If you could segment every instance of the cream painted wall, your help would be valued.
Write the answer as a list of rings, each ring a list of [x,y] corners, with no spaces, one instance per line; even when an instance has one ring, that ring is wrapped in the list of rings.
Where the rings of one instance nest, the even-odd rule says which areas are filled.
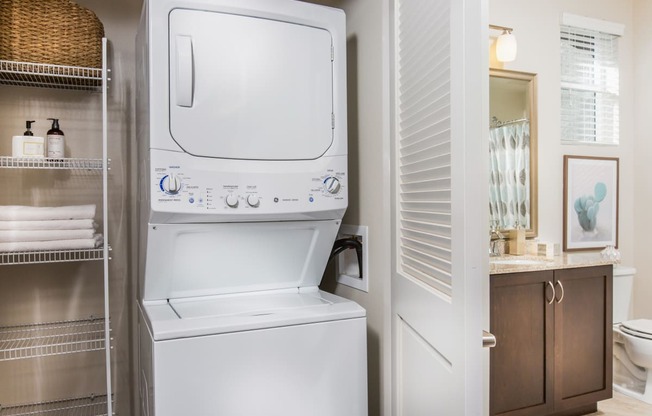
[[[652,136],[650,125],[652,118],[652,83],[651,79],[652,69],[652,28],[650,24],[652,20],[652,1],[646,0],[634,0],[634,54],[635,58],[633,79],[636,86],[634,113],[635,121],[634,125],[635,151],[634,162],[635,170],[634,187],[635,191],[633,217],[638,220],[635,224],[634,242],[635,246],[635,260],[634,265],[637,270],[634,288],[634,309],[635,317],[641,317],[652,318],[652,303],[650,299],[652,295],[652,257],[650,253],[650,239],[652,235],[652,223],[649,219],[652,202]]]
[[[563,236],[563,155],[578,155],[616,157],[620,158],[619,241],[623,264],[636,265],[635,242],[637,235],[635,228],[635,195],[642,190],[636,184],[634,151],[638,152],[635,119],[635,94],[641,87],[634,82],[634,67],[640,55],[635,53],[634,0],[555,0],[534,2],[517,0],[490,0],[489,20],[491,24],[513,27],[518,43],[518,54],[515,61],[505,64],[503,68],[538,73],[538,78],[539,224],[539,240],[561,243]],[[560,91],[559,24],[562,12],[566,12],[621,23],[626,26],[625,33],[619,42],[620,66],[620,144],[616,146],[586,145],[562,145],[560,141]],[[641,227],[636,223],[637,230]]]
[[[349,150],[349,207],[343,221],[344,224],[365,225],[369,227],[368,255],[369,259],[369,292],[365,293],[342,285],[335,285],[334,269],[330,268],[326,271],[321,287],[359,303],[367,310],[368,346],[369,415],[382,415],[386,397],[384,376],[387,372],[388,353],[384,327],[388,324],[385,315],[389,307],[388,292],[390,261],[389,228],[389,187],[388,182],[389,162],[386,158],[384,123],[388,121],[383,116],[384,89],[383,70],[383,17],[385,2],[376,0],[313,0],[312,2],[343,9],[346,13],[347,39],[348,132]]]

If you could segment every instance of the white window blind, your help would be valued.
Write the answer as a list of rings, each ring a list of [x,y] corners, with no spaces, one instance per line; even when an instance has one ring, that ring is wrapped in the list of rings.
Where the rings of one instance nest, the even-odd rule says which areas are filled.
[[[587,143],[619,144],[619,77],[618,54],[618,36],[594,30],[566,25],[562,25],[560,30],[561,50],[561,138],[564,143]]]
[[[441,0],[401,1],[397,11],[396,39],[397,45],[397,159],[397,217],[397,248],[399,271],[405,276],[419,280],[445,295],[451,296],[451,114],[450,85],[450,2]]]

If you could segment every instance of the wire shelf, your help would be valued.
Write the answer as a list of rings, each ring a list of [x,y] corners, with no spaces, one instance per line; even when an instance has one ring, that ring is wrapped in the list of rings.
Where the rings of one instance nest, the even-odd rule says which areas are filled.
[[[105,346],[105,325],[103,317],[83,320],[33,324],[18,326],[0,327],[0,361],[6,361],[76,353],[103,350]]]
[[[45,158],[34,158],[26,157],[16,158],[8,156],[0,156],[0,168],[17,168],[40,169],[47,169],[96,170],[101,171],[103,167],[102,159],[74,158],[51,159]]]
[[[63,89],[80,90],[101,92],[102,82],[102,69],[43,64],[0,60],[0,84],[8,85]]]
[[[4,252],[0,253],[0,265],[12,265],[29,264],[48,263],[71,262],[103,260],[103,248],[95,248],[93,249],[65,250],[39,251],[9,252]]]
[[[34,415],[57,416],[107,416],[107,395],[90,396],[85,397],[28,404],[6,407],[0,406],[0,416],[23,416]]]

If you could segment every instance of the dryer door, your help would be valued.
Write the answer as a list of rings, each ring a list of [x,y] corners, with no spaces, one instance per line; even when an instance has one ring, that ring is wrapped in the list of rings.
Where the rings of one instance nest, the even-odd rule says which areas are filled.
[[[333,140],[332,118],[333,98],[332,40],[329,32],[323,29],[267,19],[223,13],[181,9],[174,9],[169,16],[170,132],[172,137],[183,150],[193,155],[209,157],[254,160],[301,160],[316,159],[326,152]]]

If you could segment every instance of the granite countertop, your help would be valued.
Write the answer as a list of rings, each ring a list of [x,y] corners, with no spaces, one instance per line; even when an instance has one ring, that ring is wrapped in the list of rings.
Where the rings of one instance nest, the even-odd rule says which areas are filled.
[[[490,257],[490,266],[489,270],[491,275],[511,273],[561,269],[585,267],[614,264],[613,260],[606,260],[602,258],[599,252],[593,253],[573,253],[569,254],[565,253],[559,256],[550,257],[538,256],[530,256],[526,255],[522,256],[508,255],[497,257]]]

